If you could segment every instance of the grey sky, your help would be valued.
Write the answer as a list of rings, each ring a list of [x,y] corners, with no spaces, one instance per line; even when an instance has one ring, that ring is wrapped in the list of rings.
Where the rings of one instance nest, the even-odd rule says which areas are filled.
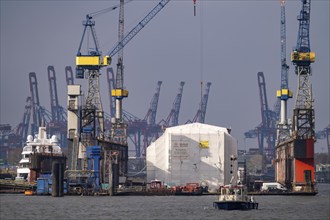
[[[179,122],[184,123],[195,116],[200,100],[200,81],[212,83],[206,116],[206,123],[223,127],[231,127],[233,136],[238,140],[239,148],[256,147],[258,141],[249,139],[244,144],[243,133],[257,126],[261,121],[259,94],[257,83],[257,72],[264,71],[269,105],[272,109],[276,99],[275,94],[280,85],[280,7],[279,0],[249,1],[197,1],[197,16],[193,16],[193,4],[191,0],[172,0],[124,49],[124,62],[125,66],[124,85],[129,91],[129,97],[124,100],[124,109],[141,118],[145,116],[158,81],[163,80],[157,114],[157,123],[169,114],[174,99],[178,91],[180,81],[185,81]],[[0,80],[1,102],[0,123],[8,123],[15,126],[22,120],[26,98],[29,94],[28,72],[36,72],[38,80],[41,105],[50,110],[49,87],[47,72],[47,65],[55,66],[60,104],[66,108],[66,87],[64,69],[68,64],[74,68],[75,57],[83,29],[82,23],[86,14],[116,5],[119,1],[1,1],[1,76]],[[323,130],[329,123],[330,114],[329,65],[329,12],[330,4],[328,0],[313,0],[311,6],[311,28],[310,33],[311,49],[316,52],[316,62],[312,64],[313,72],[311,80],[313,84],[313,93],[315,100],[316,130]],[[96,30],[102,51],[106,53],[114,46],[118,38],[118,10],[96,18]],[[135,0],[125,6],[125,30],[129,31],[160,1],[156,0]],[[297,16],[301,9],[301,0],[291,0],[286,3],[287,37],[287,58],[296,44],[298,28]],[[101,91],[104,110],[109,112],[108,90],[105,73],[101,78]],[[296,95],[297,77],[294,73],[294,66],[288,61],[290,66],[289,85]],[[316,145],[316,151],[320,151],[327,146],[325,140],[320,140]],[[288,113],[291,119],[294,99],[290,99]],[[88,81],[75,79],[75,83],[85,85]],[[115,70],[116,57],[115,55],[112,66]]]

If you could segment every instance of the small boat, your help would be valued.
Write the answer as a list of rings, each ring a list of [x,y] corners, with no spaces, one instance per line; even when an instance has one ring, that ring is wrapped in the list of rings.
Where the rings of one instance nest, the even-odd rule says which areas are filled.
[[[245,186],[243,185],[227,185],[220,188],[220,193],[218,201],[213,202],[213,206],[218,209],[229,210],[243,210],[258,209],[258,204],[255,200],[254,202],[254,197],[252,196],[247,195],[247,190]]]
[[[253,196],[249,196],[247,191],[247,187],[241,183],[239,172],[236,172],[233,170],[234,164],[237,159],[236,155],[231,155],[230,159],[232,163],[231,165],[232,169],[231,171],[232,177],[230,183],[230,184],[223,186],[220,187],[220,194],[218,198],[218,201],[213,202],[213,206],[218,209],[229,210],[245,210],[258,209],[258,203],[255,201]]]

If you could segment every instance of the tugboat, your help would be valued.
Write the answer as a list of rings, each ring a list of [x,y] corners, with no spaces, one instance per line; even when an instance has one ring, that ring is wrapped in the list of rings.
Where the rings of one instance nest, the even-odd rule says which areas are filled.
[[[258,203],[254,200],[253,196],[249,196],[247,193],[247,188],[245,185],[241,184],[241,181],[234,177],[233,171],[231,171],[232,175],[231,181],[229,185],[227,185],[220,187],[220,194],[218,200],[218,201],[213,202],[213,206],[218,209],[229,210],[245,210],[258,209]],[[236,156],[232,155],[230,161],[231,159],[232,163],[237,160]],[[235,177],[238,177],[237,173]]]

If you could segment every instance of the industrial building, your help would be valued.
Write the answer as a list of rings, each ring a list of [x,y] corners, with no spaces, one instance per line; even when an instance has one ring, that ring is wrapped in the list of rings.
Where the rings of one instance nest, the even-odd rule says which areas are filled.
[[[236,173],[237,166],[232,166],[231,155],[237,155],[237,140],[230,135],[230,129],[206,124],[194,123],[172,127],[166,129],[163,135],[147,147],[147,182],[157,179],[170,186],[182,186],[188,183],[199,183],[197,184],[208,186],[209,191],[216,191],[220,185],[230,184],[231,178],[231,168]]]

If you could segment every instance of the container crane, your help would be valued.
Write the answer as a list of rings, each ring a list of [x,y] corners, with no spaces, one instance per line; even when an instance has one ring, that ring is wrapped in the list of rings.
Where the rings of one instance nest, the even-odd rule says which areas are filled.
[[[45,124],[48,125],[48,122],[51,121],[51,113],[41,106],[39,100],[38,85],[37,78],[35,72],[30,72],[29,75],[30,88],[32,105],[32,116],[33,122],[31,125],[31,134],[33,135],[38,131],[38,127],[41,125],[41,121],[44,121]]]
[[[266,90],[266,84],[263,72],[258,72],[257,77],[258,75],[258,80],[259,92],[261,107],[261,116],[262,120],[261,124],[257,127],[258,138],[259,148],[260,153],[265,155],[268,160],[270,161],[273,159],[274,155],[275,146],[276,134],[276,113],[273,111],[269,109],[268,104]],[[266,139],[267,146],[265,149],[264,145],[264,141]]]
[[[183,91],[183,87],[185,83],[184,81],[180,82],[179,92],[176,97],[173,103],[172,108],[169,114],[165,120],[164,119],[157,124],[161,125],[163,130],[167,128],[167,127],[176,126],[178,125],[178,122],[180,110],[181,102]]]
[[[67,66],[65,67],[66,81],[67,85],[72,85],[74,84],[74,80],[73,73],[71,66]]]
[[[156,92],[155,92],[150,104],[150,106],[143,120],[144,121],[146,121],[147,125],[147,126],[144,132],[144,149],[143,153],[145,156],[145,151],[147,147],[154,138],[158,138],[159,133],[163,132],[162,131],[161,126],[157,124],[156,123],[156,117],[158,106],[159,97],[160,93],[160,89],[162,84],[162,81],[158,81],[157,83]]]
[[[5,148],[7,149],[2,149],[0,150],[4,150],[4,152],[9,148],[22,147],[24,144],[28,135],[29,124],[30,120],[31,110],[31,97],[27,97],[26,102],[23,118],[21,122],[14,128],[12,129],[10,125],[8,124],[0,124],[0,148]]]
[[[62,147],[66,147],[67,145],[67,138],[66,140],[67,132],[67,117],[65,109],[59,104],[58,97],[56,79],[56,75],[55,71],[54,66],[48,66],[47,70],[48,72],[49,87],[50,91],[51,117],[52,115],[51,120],[48,125],[51,134],[54,134],[58,136],[60,140],[60,143]]]
[[[302,8],[298,17],[299,25],[297,43],[296,47],[291,54],[291,60],[295,67],[295,72],[298,77],[298,84],[294,110],[293,111],[293,119],[292,134],[290,139],[278,144],[276,150],[276,158],[275,162],[276,168],[276,181],[283,184],[290,190],[294,192],[303,192],[307,194],[314,195],[317,193],[314,183],[315,176],[314,161],[315,124],[312,90],[311,84],[309,78],[311,74],[311,63],[315,62],[315,53],[311,51],[310,46],[309,30],[310,28],[310,12],[311,0],[302,0]]]
[[[26,139],[28,135],[28,131],[30,122],[31,112],[32,102],[31,97],[27,97],[26,102],[24,114],[21,123],[19,123],[16,134],[20,137],[21,141],[22,141],[21,144],[23,144]]]
[[[155,125],[157,109],[158,107],[158,103],[160,94],[161,84],[162,86],[162,81],[158,81],[157,84],[156,91],[151,101],[150,106],[143,120],[147,121],[148,125]]]
[[[198,111],[197,112],[193,119],[194,120],[189,120],[185,123],[192,123],[196,122],[203,123],[205,122],[205,117],[206,113],[207,105],[209,94],[211,83],[212,82],[208,82],[206,86],[206,88],[204,94],[202,96]],[[202,83],[201,84],[202,86]]]
[[[328,156],[328,160],[330,160],[330,123],[327,127],[320,131],[316,132],[316,138],[319,139],[326,139],[327,144]]]

